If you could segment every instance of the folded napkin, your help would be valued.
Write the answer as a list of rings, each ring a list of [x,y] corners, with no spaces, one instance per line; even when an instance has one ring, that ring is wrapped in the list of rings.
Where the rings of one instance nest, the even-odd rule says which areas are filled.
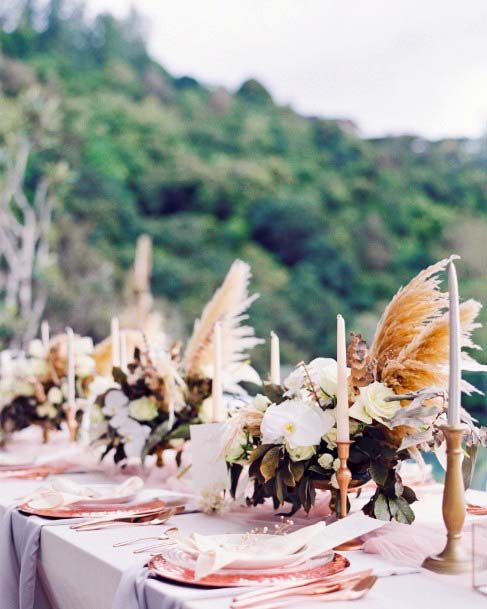
[[[253,533],[206,536],[195,533],[180,541],[180,546],[197,557],[195,572],[196,579],[200,579],[211,573],[240,562],[245,561],[249,568],[253,568],[252,563],[260,563],[264,557],[267,564],[271,564],[274,559],[277,564],[282,564],[282,560],[288,557],[291,561],[294,555],[311,542],[319,553],[320,541],[324,535],[326,527],[325,523],[320,522],[286,535],[274,535]]]
[[[30,495],[22,500],[21,503],[27,503],[32,509],[46,509],[63,507],[69,505],[80,502],[88,503],[93,500],[114,499],[126,497],[135,494],[142,489],[144,484],[142,479],[138,477],[132,477],[119,485],[103,485],[99,487],[87,485],[81,485],[65,478],[55,478],[49,486],[42,486],[37,489]]]
[[[294,565],[322,554],[355,537],[363,535],[383,526],[384,522],[365,516],[361,511],[327,526],[323,521],[284,535],[256,534],[252,533],[206,536],[195,533],[179,541],[179,546],[196,557],[195,579],[200,579],[218,570],[245,562],[245,569],[259,568],[264,558],[266,562],[266,568],[274,568],[271,563],[275,558],[275,567]],[[303,553],[297,554],[303,548]]]

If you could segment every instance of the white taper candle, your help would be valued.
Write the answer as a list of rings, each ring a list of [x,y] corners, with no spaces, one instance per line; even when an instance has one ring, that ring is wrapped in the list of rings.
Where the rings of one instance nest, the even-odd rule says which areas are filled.
[[[276,385],[280,385],[281,381],[280,362],[280,351],[279,336],[274,332],[272,330],[270,334],[271,338],[271,348],[270,371],[270,382]]]
[[[222,372],[222,354],[221,331],[221,322],[216,322],[214,330],[214,366],[212,384],[213,422],[219,422],[224,421],[226,418],[223,401]]]
[[[458,425],[460,421],[461,387],[461,335],[460,314],[458,284],[456,269],[453,261],[451,259],[448,266],[449,311],[449,388],[448,425]]]
[[[120,336],[119,321],[117,317],[113,317],[111,321],[111,340],[112,346],[112,367],[120,367]]]
[[[337,413],[336,417],[337,423],[337,440],[345,442],[349,441],[350,437],[349,412],[348,393],[347,366],[346,345],[345,322],[343,317],[339,314],[337,317],[337,406]]]
[[[128,362],[127,343],[127,339],[126,332],[122,330],[120,333],[120,366],[123,371],[127,373],[128,367]]]
[[[75,361],[74,338],[74,334],[72,329],[68,327],[66,330],[67,338],[67,379],[68,387],[67,408],[71,409],[74,413],[76,409],[75,374]]]
[[[49,324],[45,319],[41,324],[41,339],[45,350],[47,351],[49,347],[50,337],[50,333]]]

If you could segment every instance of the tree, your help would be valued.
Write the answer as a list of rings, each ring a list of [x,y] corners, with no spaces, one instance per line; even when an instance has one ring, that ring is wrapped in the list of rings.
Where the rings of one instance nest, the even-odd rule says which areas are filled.
[[[6,133],[2,149],[3,175],[0,174],[0,289],[4,296],[7,312],[13,317],[20,317],[22,328],[22,343],[35,337],[47,301],[48,291],[43,275],[49,263],[49,241],[53,210],[56,198],[56,186],[68,178],[67,166],[62,162],[45,165],[45,172],[34,177],[29,175],[29,158],[34,152],[39,154],[39,147],[46,143],[45,134],[31,123],[33,129],[29,138],[23,130]],[[27,105],[30,111],[35,106],[40,113],[47,112],[49,115],[53,108],[37,91],[31,91],[27,97],[27,101],[36,103]],[[48,116],[36,116],[33,121],[38,127],[50,120]]]

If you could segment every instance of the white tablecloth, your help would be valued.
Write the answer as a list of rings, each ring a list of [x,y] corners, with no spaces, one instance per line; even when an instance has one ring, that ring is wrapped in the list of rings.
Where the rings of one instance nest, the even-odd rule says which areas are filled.
[[[113,597],[123,571],[134,565],[143,565],[147,558],[133,554],[133,547],[113,548],[113,543],[127,539],[160,534],[161,529],[157,527],[134,528],[77,533],[66,526],[47,527],[42,529],[40,562],[57,609],[110,609]],[[356,602],[353,607],[364,609],[394,609],[467,607],[471,609],[486,609],[486,597],[471,589],[468,576],[439,576],[425,571],[417,574],[381,578],[366,598]],[[188,609],[228,609],[231,597],[215,598],[214,592],[204,590],[172,585],[151,579],[147,584],[147,595],[150,608],[169,609],[174,606],[174,599],[180,599]],[[204,534],[241,531],[246,530],[245,526],[224,517],[209,516],[202,514],[188,514],[174,517],[173,522],[183,531],[196,531]],[[0,515],[4,508],[42,483],[30,481],[9,481],[0,481]],[[440,507],[441,495],[431,495],[414,505],[418,520],[422,522],[438,522],[441,512]],[[344,553],[350,559],[352,571],[370,567],[386,568],[393,566],[372,555],[361,552]],[[80,482],[107,482],[102,473],[72,475],[73,479]],[[309,603],[310,609],[319,608],[319,603]],[[339,608],[346,603],[334,603]],[[2,606],[0,598],[0,609],[10,609]]]

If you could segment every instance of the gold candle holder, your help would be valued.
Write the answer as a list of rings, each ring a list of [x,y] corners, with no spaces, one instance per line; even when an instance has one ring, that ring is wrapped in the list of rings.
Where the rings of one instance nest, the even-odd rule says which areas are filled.
[[[347,516],[347,503],[348,489],[352,480],[352,475],[350,470],[348,467],[348,460],[350,452],[351,441],[337,441],[338,455],[340,462],[340,466],[336,474],[337,481],[339,486],[340,498],[340,518],[343,518]]]
[[[337,441],[338,457],[340,461],[340,466],[336,474],[340,496],[340,518],[346,517],[348,513],[347,507],[348,501],[348,490],[352,479],[352,475],[348,465],[348,460],[350,452],[351,441]],[[334,548],[337,550],[348,551],[361,549],[363,544],[359,539],[352,539]]]
[[[78,424],[75,416],[73,407],[69,406],[65,409],[66,415],[66,420],[69,436],[71,442],[76,442],[78,435]]]
[[[464,494],[464,486],[462,474],[462,437],[466,426],[460,425],[446,425],[441,428],[444,433],[446,441],[447,465],[443,496],[442,509],[444,522],[447,530],[447,542],[441,554],[429,556],[423,563],[422,567],[438,573],[455,575],[470,571],[472,567],[471,560],[461,547],[462,531],[466,513]]]

